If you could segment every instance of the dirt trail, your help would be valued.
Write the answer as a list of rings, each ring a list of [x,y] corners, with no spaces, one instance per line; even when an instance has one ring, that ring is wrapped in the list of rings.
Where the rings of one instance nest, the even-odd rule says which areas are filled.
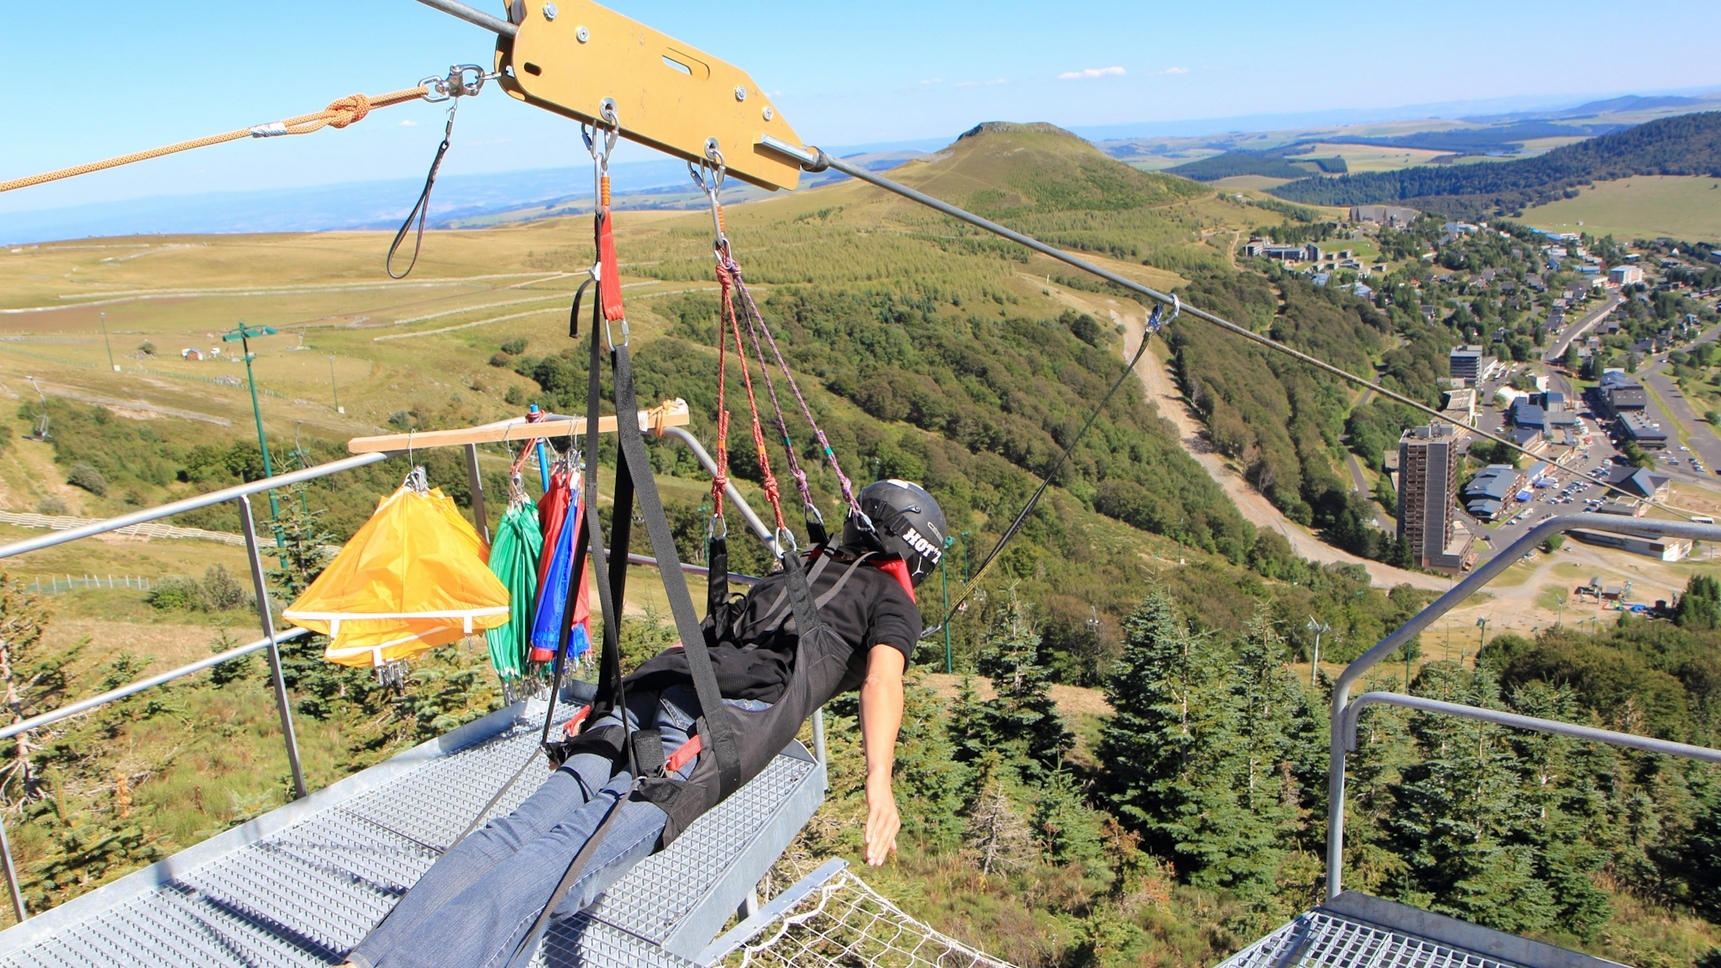
[[[1356,556],[1326,544],[1302,526],[1288,519],[1240,475],[1208,442],[1200,419],[1183,397],[1159,352],[1164,344],[1152,345],[1137,370],[1148,399],[1158,407],[1160,414],[1175,425],[1180,442],[1235,503],[1245,518],[1258,527],[1280,532],[1298,555],[1316,562],[1354,564],[1364,567],[1377,587],[1388,588],[1407,583],[1418,588],[1443,591],[1451,586],[1448,578],[1405,571]],[[1103,314],[1124,328],[1124,357],[1133,356],[1141,339],[1143,322],[1139,315],[1119,311],[1127,305],[1113,298],[1080,296],[1065,290],[1052,290],[1056,297],[1083,311]]]

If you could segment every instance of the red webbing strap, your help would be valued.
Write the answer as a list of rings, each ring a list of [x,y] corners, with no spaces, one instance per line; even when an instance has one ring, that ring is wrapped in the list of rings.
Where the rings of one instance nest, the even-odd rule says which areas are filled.
[[[609,207],[610,199],[610,178],[606,175],[601,178],[600,212],[597,230],[598,263],[600,267],[599,285],[602,308],[605,320],[612,322],[622,321],[625,317],[613,231],[613,218]]]
[[[668,775],[677,773],[698,756],[703,747],[700,735],[695,734],[673,752],[665,761],[665,770]]]

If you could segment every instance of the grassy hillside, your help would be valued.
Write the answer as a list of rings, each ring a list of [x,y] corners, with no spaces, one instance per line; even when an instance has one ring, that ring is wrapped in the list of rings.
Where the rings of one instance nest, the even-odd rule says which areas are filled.
[[[1401,202],[1450,215],[1470,217],[1502,212],[1516,215],[1529,206],[1575,195],[1579,186],[1634,175],[1676,175],[1721,176],[1721,112],[1706,112],[1661,119],[1550,151],[1538,157],[1490,165],[1441,167],[1435,166],[1325,178],[1306,178],[1272,189],[1273,193],[1292,201],[1326,205]]]
[[[1598,183],[1579,189],[1577,196],[1526,209],[1522,219],[1526,224],[1556,232],[1579,231],[1597,236],[1611,235],[1618,239],[1651,239],[1661,237],[1678,239],[1721,240],[1721,179],[1684,176],[1639,176]]]

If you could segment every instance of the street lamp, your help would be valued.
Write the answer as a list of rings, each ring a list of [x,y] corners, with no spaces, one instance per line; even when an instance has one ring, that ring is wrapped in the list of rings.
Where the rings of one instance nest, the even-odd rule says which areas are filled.
[[[222,335],[225,342],[241,341],[254,414],[255,424],[261,451],[265,478],[273,477],[272,464],[261,417],[252,364],[253,357],[248,346],[249,337],[275,335],[278,331],[270,326],[249,327],[240,320],[233,330]],[[279,519],[279,505],[275,492],[271,488],[269,495],[272,518]],[[281,536],[277,533],[277,542],[281,542]]]
[[[1486,628],[1489,622],[1488,617],[1478,617],[1476,624],[1480,630],[1479,637],[1479,645],[1477,655],[1477,667],[1480,668],[1480,662],[1485,644]]]
[[[331,375],[331,389],[333,396],[335,410],[337,414],[344,414],[344,408],[339,404],[338,395],[338,388],[336,383],[335,360],[335,356],[330,356],[328,359]]]
[[[1306,625],[1307,630],[1313,633],[1315,637],[1311,669],[1311,687],[1317,687],[1317,679],[1320,650],[1320,639],[1323,634],[1330,631],[1330,625],[1318,622],[1311,616]]]

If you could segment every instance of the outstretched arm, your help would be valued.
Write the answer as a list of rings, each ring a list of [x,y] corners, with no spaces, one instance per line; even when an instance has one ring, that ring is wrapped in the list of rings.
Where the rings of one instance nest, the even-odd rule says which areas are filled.
[[[864,860],[870,866],[881,866],[896,847],[895,837],[900,828],[900,818],[892,787],[895,750],[903,714],[903,675],[906,662],[903,652],[889,645],[879,644],[870,649],[866,676],[860,691],[860,721],[866,765],[865,789],[867,805],[867,818],[864,837]]]

